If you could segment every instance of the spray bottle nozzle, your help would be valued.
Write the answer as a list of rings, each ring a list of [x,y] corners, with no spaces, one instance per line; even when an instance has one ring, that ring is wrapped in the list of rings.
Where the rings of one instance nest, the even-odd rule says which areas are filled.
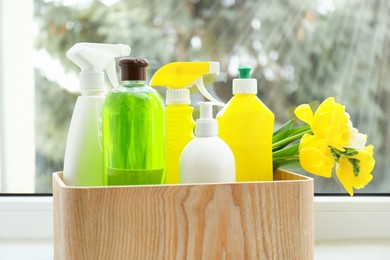
[[[217,100],[209,93],[204,85],[203,78],[203,76],[194,81],[193,85],[196,85],[203,96],[205,97],[215,105],[218,106],[222,107],[225,105],[224,103]]]
[[[207,90],[204,85],[203,78],[204,75],[213,74],[219,74],[220,71],[218,62],[173,62],[164,66],[157,71],[152,78],[150,84],[152,86],[166,86],[168,87],[166,104],[186,104],[190,103],[189,98],[189,88],[195,84],[204,97],[219,106],[224,106],[224,103],[216,100]]]
[[[71,60],[81,69],[80,78],[80,85],[81,89],[89,89],[100,90],[104,89],[104,70],[106,72],[110,82],[115,88],[119,83],[116,75],[115,62],[115,57],[128,56],[131,50],[129,45],[119,44],[84,43],[77,43],[70,49],[68,51],[66,55]]]

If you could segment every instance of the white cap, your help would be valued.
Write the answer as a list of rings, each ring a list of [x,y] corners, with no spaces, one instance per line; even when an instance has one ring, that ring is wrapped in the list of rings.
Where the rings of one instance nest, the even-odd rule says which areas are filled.
[[[172,104],[189,104],[191,103],[190,96],[190,90],[186,88],[184,89],[168,89],[166,93],[166,103],[167,105]]]
[[[105,86],[104,81],[104,71],[106,71],[111,84],[115,87],[119,85],[115,68],[115,57],[128,56],[131,50],[129,45],[119,44],[84,43],[76,43],[66,54],[68,58],[78,66],[81,68],[80,77],[80,86],[81,90],[96,90],[94,91],[104,90]]]
[[[234,79],[233,82],[233,94],[257,94],[257,79],[251,78],[250,77],[251,68],[246,66],[245,66],[238,68],[239,74],[239,79]]]
[[[196,120],[195,131],[195,136],[200,137],[208,137],[217,136],[218,134],[218,127],[217,120],[213,118],[212,111],[213,106],[213,102],[197,102],[200,107],[200,118]]]
[[[253,78],[241,78],[237,79],[233,79],[233,94],[257,94],[257,79]]]

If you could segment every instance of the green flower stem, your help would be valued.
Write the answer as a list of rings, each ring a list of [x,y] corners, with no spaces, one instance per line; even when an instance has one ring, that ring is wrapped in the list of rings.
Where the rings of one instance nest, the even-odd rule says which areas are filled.
[[[307,133],[311,133],[313,131],[310,129],[303,132],[299,133],[295,135],[293,135],[284,139],[273,144],[272,145],[272,149],[278,148],[278,147],[286,145],[290,143],[295,140],[296,140],[300,138],[305,134]]]

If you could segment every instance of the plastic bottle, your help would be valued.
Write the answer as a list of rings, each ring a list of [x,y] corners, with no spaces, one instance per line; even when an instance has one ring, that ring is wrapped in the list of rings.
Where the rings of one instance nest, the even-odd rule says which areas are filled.
[[[262,102],[257,96],[257,80],[250,77],[251,68],[247,67],[242,67],[238,69],[241,78],[233,80],[233,97],[217,115],[219,130],[219,135],[229,146],[232,150],[236,161],[236,178],[238,182],[251,181],[268,181],[273,180],[272,145],[272,136],[274,124],[274,115]]]
[[[126,56],[130,54],[130,46],[120,44],[76,43],[67,53],[67,57],[80,67],[80,86],[82,95],[78,97],[73,113],[68,134],[67,142],[64,161],[64,183],[70,186],[98,186],[103,185],[103,159],[101,141],[101,111],[107,88],[104,79],[104,70],[113,86],[117,86],[118,82],[115,69],[115,57]]]
[[[199,102],[200,108],[200,118],[196,120],[195,133],[195,137],[184,149],[180,159],[180,183],[205,183],[228,182],[235,182],[236,178],[235,169],[235,161],[234,156],[228,145],[223,140],[218,137],[218,126],[217,121],[212,116],[212,102]]]
[[[123,59],[118,62],[121,69],[121,84],[107,95],[103,108],[103,136],[104,170],[105,180],[108,185],[130,185],[153,184],[161,184],[165,183],[165,106],[161,96],[158,92],[146,84],[146,68],[148,64],[147,60],[143,59]]]
[[[223,106],[224,104],[214,99],[207,91],[203,83],[203,76],[207,74],[219,74],[219,62],[173,62],[161,67],[154,75],[150,83],[151,86],[167,86],[166,99],[167,106],[166,113],[166,180],[167,184],[179,184],[179,166],[180,156],[185,146],[194,138],[193,131],[195,124],[192,117],[194,108],[190,104],[190,92],[189,88],[196,85],[202,94],[208,99]]]

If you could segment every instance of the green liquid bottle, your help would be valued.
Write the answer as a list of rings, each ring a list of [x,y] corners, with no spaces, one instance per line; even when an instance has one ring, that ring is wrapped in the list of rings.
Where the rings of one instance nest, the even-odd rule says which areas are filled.
[[[148,65],[147,61],[143,59],[123,59],[118,62],[121,69],[121,76],[122,80],[120,85],[112,90],[106,97],[103,108],[103,143],[104,165],[104,180],[106,185],[128,185],[161,184],[165,183],[165,108],[163,100],[160,94],[145,83],[145,70]]]

